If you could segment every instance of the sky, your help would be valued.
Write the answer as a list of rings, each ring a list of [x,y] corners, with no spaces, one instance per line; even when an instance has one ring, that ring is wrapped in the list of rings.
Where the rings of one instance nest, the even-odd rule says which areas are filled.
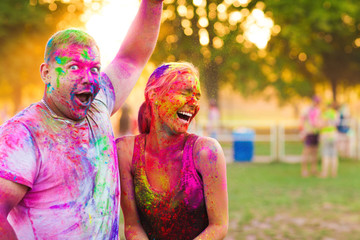
[[[124,1],[114,0],[107,0],[103,7],[98,14],[92,15],[86,25],[86,30],[90,35],[94,37],[100,48],[102,65],[104,67],[110,63],[110,62],[115,56],[127,32],[135,16],[139,6],[139,0],[128,0]]]

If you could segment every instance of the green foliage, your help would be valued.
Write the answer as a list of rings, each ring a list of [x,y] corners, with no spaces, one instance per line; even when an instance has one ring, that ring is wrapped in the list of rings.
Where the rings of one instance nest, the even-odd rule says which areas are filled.
[[[16,37],[23,32],[39,31],[43,28],[44,24],[43,25],[45,15],[47,12],[45,6],[40,6],[37,8],[30,6],[29,1],[27,0],[2,0],[0,3],[0,45],[4,46],[9,39],[9,37]],[[3,46],[0,51],[4,50]]]
[[[247,77],[250,75],[242,76],[243,71],[255,74],[260,72],[257,64],[249,59],[246,53],[242,51],[243,47],[235,41],[236,36],[242,31],[237,24],[231,25],[228,20],[228,16],[223,19],[219,18],[216,8],[219,4],[219,0],[209,0],[205,6],[195,6],[192,0],[182,1],[165,1],[164,8],[164,13],[172,15],[166,18],[162,26],[157,48],[152,57],[152,61],[158,64],[165,61],[189,61],[199,68],[202,82],[208,97],[217,99],[219,84],[231,81],[235,83],[239,83],[239,88],[246,89],[246,86],[241,83],[252,81]],[[201,45],[199,41],[200,35],[199,30],[206,30],[210,43]],[[201,26],[198,21],[202,18],[204,18],[209,22],[207,27]],[[186,6],[188,14],[180,14],[177,8]],[[230,5],[227,9],[227,14],[239,9]],[[213,43],[214,39],[223,44],[218,45]],[[192,31],[189,35],[188,31]],[[241,81],[237,80],[241,77]]]
[[[274,67],[277,71],[281,72],[284,67],[291,68],[291,71],[297,76],[292,78],[290,84],[285,84],[287,89],[291,89],[296,93],[300,95],[312,95],[315,84],[324,83],[330,83],[333,91],[334,99],[336,99],[337,89],[339,85],[346,88],[356,85],[359,81],[359,68],[357,67],[360,62],[360,47],[355,45],[355,40],[359,37],[360,29],[360,6],[357,1],[352,0],[336,1],[325,0],[317,1],[307,0],[297,1],[295,7],[293,2],[284,0],[265,0],[266,8],[263,10],[271,12],[274,22],[281,26],[281,32],[270,40],[267,50],[276,60]],[[292,82],[307,83],[308,87],[308,91],[304,91],[299,85]],[[278,77],[277,82],[283,81],[282,77]],[[288,98],[285,94],[282,98]],[[302,59],[301,55],[306,57]]]
[[[23,103],[22,97],[28,97],[32,93],[24,90],[33,87],[41,87],[42,83],[39,73],[39,67],[43,60],[45,45],[49,37],[60,28],[81,26],[81,22],[79,17],[84,11],[87,5],[83,1],[77,0],[64,1],[56,0],[51,1],[17,0],[0,0],[0,53],[2,57],[0,60],[0,84],[1,88],[0,100],[11,100],[14,104],[13,108],[14,112],[19,111]]]
[[[311,0],[290,1],[286,0],[251,0],[248,4],[236,5],[236,1],[208,0],[206,6],[196,6],[192,0],[167,0],[164,5],[165,20],[162,26],[158,46],[152,58],[154,62],[159,64],[165,61],[189,61],[194,63],[200,70],[203,85],[209,98],[217,98],[218,88],[224,83],[230,83],[245,96],[261,93],[270,88],[279,97],[280,101],[284,102],[297,96],[310,96],[314,94],[316,86],[320,84],[331,84],[335,98],[337,86],[350,87],[358,83],[359,77],[360,50],[359,46],[360,12],[360,6],[356,0],[345,0],[341,1],[321,0],[317,1]],[[260,50],[253,44],[246,39],[246,24],[253,9],[259,9],[274,21],[271,38],[266,49]],[[199,31],[206,29],[210,40],[209,44],[201,45],[199,41]],[[243,17],[237,24],[230,24],[229,15],[236,11],[241,12]],[[215,8],[225,4],[227,17],[223,18]],[[206,18],[208,22],[208,26],[202,26],[198,23],[201,17]],[[220,47],[215,44],[215,39],[219,39],[224,43]],[[184,14],[184,6],[187,9]]]

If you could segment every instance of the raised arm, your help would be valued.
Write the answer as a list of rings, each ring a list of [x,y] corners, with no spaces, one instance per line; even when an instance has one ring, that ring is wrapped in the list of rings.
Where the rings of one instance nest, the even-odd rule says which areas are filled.
[[[202,137],[197,140],[194,150],[194,161],[197,169],[201,175],[203,180],[206,206],[209,220],[209,225],[200,235],[195,238],[195,240],[213,240],[224,239],[228,230],[228,196],[227,189],[226,168],[226,164],[224,154],[220,144],[215,139]]]
[[[137,211],[135,201],[135,197],[133,179],[131,172],[131,167],[133,151],[134,141],[134,137],[123,137],[118,139],[116,143],[119,163],[120,176],[121,190],[121,206],[124,218],[124,228],[126,239],[131,240],[148,240],[147,236],[141,225]]]
[[[0,178],[0,233],[1,239],[6,239],[10,240],[17,239],[16,235],[13,229],[9,223],[7,217],[12,208],[17,205],[24,196],[28,189],[26,186],[12,182],[6,179]]]
[[[133,88],[143,69],[150,57],[155,47],[159,31],[162,8],[162,0],[142,0],[139,10],[116,56],[106,69],[104,71],[110,79],[113,85],[115,92],[115,102],[112,114],[114,114],[121,106]]]

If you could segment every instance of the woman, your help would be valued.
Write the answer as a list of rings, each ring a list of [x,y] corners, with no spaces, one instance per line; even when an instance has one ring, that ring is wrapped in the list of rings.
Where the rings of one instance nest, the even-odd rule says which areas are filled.
[[[226,236],[228,225],[228,206],[225,157],[220,145],[215,139],[193,135],[187,132],[190,122],[196,115],[199,109],[200,87],[196,69],[190,63],[166,63],[157,68],[149,78],[145,91],[145,101],[139,109],[139,129],[141,134],[136,136],[128,136],[117,139],[117,149],[119,161],[121,184],[121,206],[123,211],[125,224],[125,237],[129,239],[222,239]]]

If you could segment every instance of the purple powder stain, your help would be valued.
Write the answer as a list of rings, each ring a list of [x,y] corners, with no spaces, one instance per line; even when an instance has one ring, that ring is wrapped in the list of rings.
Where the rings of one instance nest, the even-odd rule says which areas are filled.
[[[156,79],[160,78],[163,74],[170,66],[171,65],[166,65],[162,66],[156,69],[153,74],[154,75]]]

